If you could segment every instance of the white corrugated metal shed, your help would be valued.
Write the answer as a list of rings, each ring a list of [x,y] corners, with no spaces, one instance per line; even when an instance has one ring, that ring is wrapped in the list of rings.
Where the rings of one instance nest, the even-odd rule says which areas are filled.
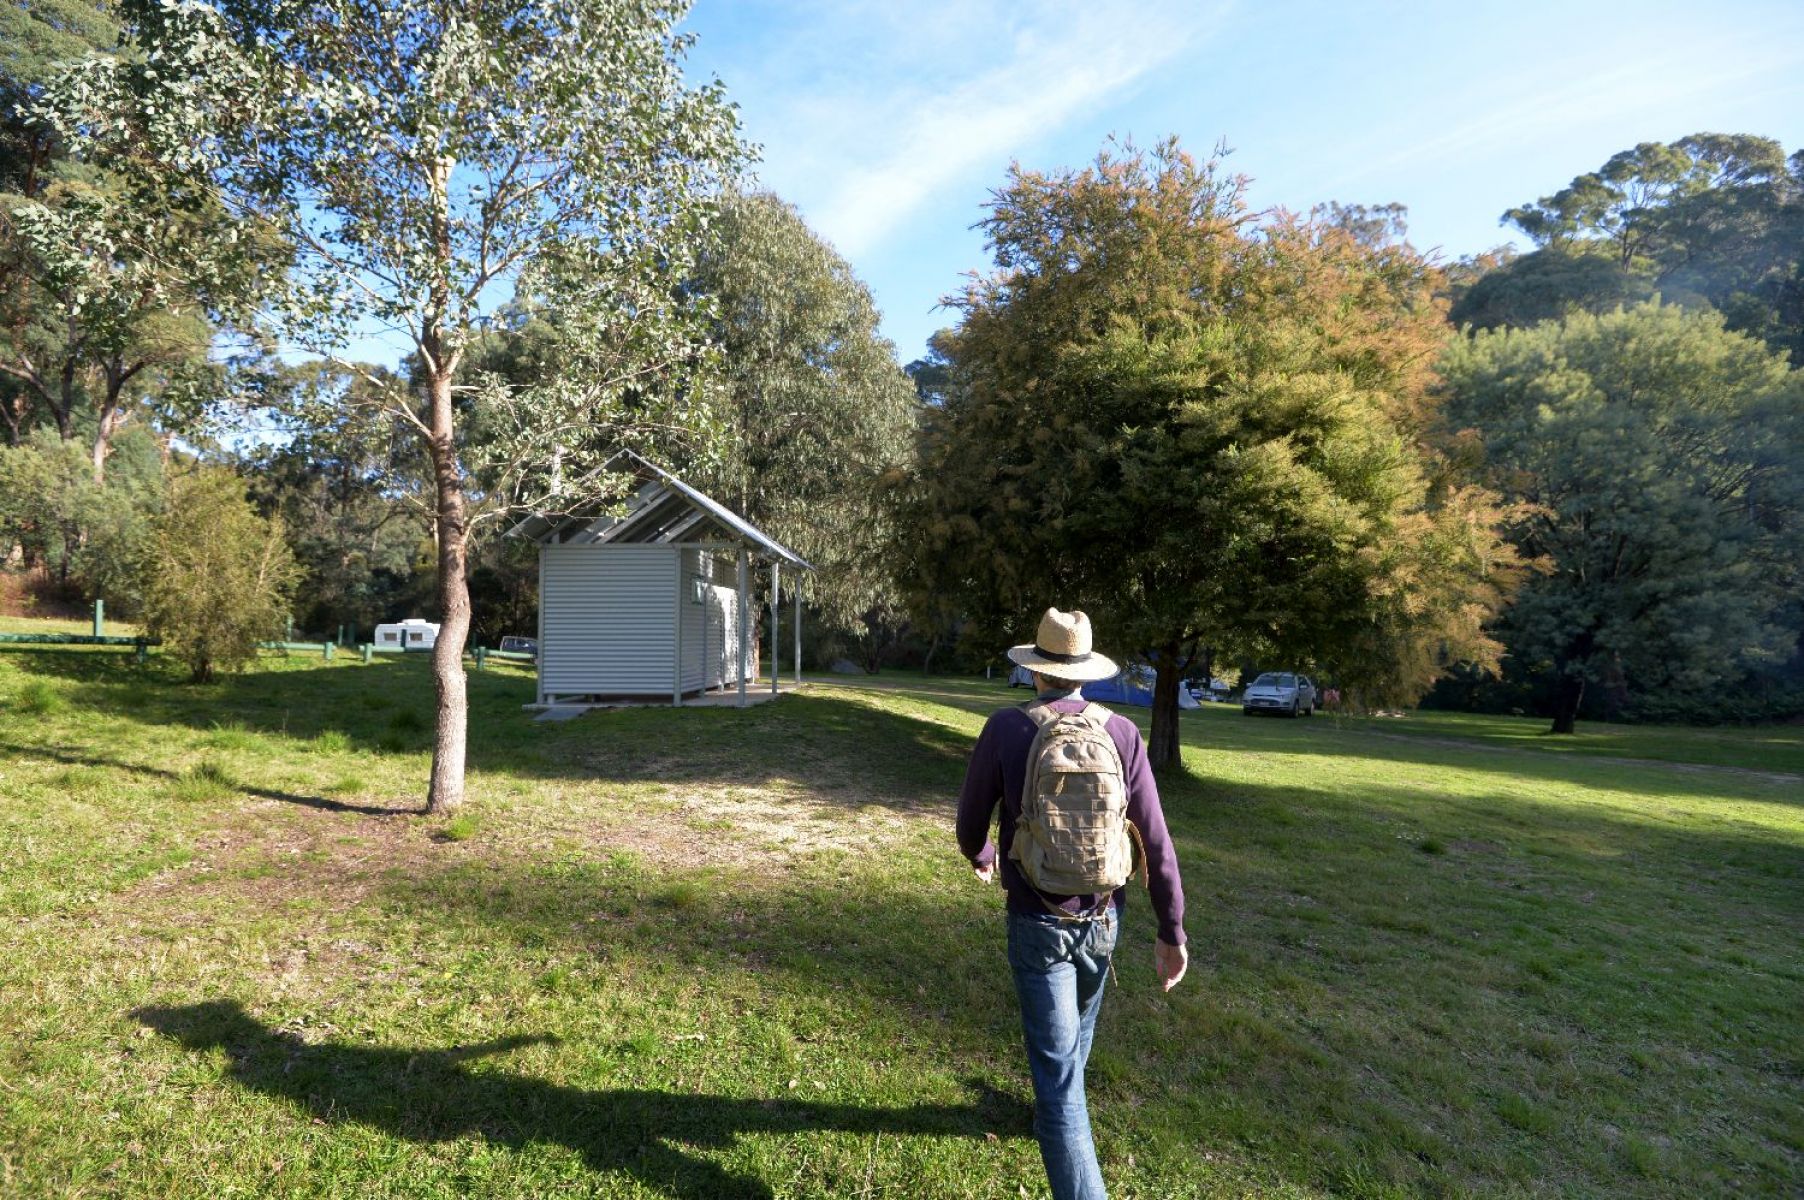
[[[787,564],[796,575],[814,568],[798,555],[698,489],[629,450],[622,452],[641,481],[621,515],[534,515],[514,526],[509,535],[532,538],[540,544],[538,704],[544,707],[668,696],[672,703],[735,682],[743,705],[750,671],[749,570],[753,558],[771,564],[772,693],[778,688],[775,671],[781,567]],[[799,592],[793,584],[795,672],[799,683],[801,630]],[[736,589],[717,583],[725,555],[736,559]]]

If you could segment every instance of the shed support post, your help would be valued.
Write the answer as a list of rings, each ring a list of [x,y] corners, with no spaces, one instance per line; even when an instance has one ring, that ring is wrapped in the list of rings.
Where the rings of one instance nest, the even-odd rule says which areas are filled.
[[[540,600],[536,631],[538,648],[534,663],[535,675],[535,688],[538,705],[544,705],[549,701],[544,685],[544,668],[548,648],[545,636],[544,606],[545,588],[545,548],[540,546],[537,568],[538,595]]]
[[[675,548],[675,619],[673,659],[673,706],[681,708],[683,696],[683,642],[684,592],[683,549],[678,544]]]
[[[770,689],[773,696],[778,695],[780,672],[779,645],[779,596],[780,564],[773,559],[771,565],[771,658],[772,672],[770,680]]]
[[[802,681],[802,601],[801,578],[798,574],[796,585],[792,590],[792,602],[794,610],[793,620],[794,628],[793,644],[794,664],[794,681],[798,687]]]
[[[737,707],[747,706],[747,686],[749,643],[749,566],[747,549],[741,547],[738,552],[737,561],[738,606],[737,617],[738,649],[738,684]]]

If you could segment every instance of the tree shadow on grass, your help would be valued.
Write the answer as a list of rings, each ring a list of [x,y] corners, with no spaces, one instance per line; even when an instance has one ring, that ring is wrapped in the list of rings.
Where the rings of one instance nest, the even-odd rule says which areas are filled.
[[[536,724],[522,706],[533,698],[532,677],[523,671],[470,672],[469,764],[473,770],[529,779],[758,785],[775,778],[858,775],[862,801],[916,809],[954,794],[974,735],[930,719],[889,710],[858,692],[914,696],[978,717],[1024,698],[1021,693],[998,687],[995,694],[830,682],[750,709],[653,707],[597,711],[565,724]],[[308,739],[334,732],[360,753],[411,753],[429,750],[434,705],[429,666],[422,658],[388,658],[369,665],[267,660],[261,668],[202,686],[186,684],[170,664],[135,665],[119,656],[13,652],[27,670],[79,682],[78,704],[140,724],[182,726],[206,733],[229,723],[262,734]],[[1697,797],[1764,792],[1794,804],[1804,791],[1760,773],[1706,765],[1622,760],[1603,755],[1545,753],[1451,738],[1423,738],[1375,733],[1371,738],[1327,722],[1235,722],[1232,734],[1221,728],[1225,714],[1186,714],[1180,730],[1186,750],[1292,754],[1458,769],[1510,778],[1630,789],[1650,796]],[[1144,709],[1125,713],[1144,722]]]
[[[35,758],[55,761],[68,765],[120,770],[143,777],[160,779],[173,783],[184,778],[181,773],[163,768],[44,747],[29,746],[0,742],[0,755],[23,761]],[[232,781],[231,790],[260,798],[317,810],[377,817],[391,817],[420,814],[417,807],[403,808],[352,803],[323,797],[289,792]]]
[[[530,675],[471,672],[468,767],[473,771],[522,779],[760,786],[776,778],[826,784],[822,791],[854,790],[858,802],[908,810],[943,803],[956,792],[972,738],[956,729],[830,692],[793,694],[747,709],[659,706],[595,711],[567,724],[538,724],[520,707],[534,696]],[[42,654],[29,667],[81,682],[75,703],[87,710],[144,726],[185,728],[207,734],[227,725],[270,737],[309,740],[332,733],[357,753],[423,753],[431,747],[433,684],[423,659],[392,659],[371,664],[277,667],[224,678],[209,685],[187,685],[159,665],[93,664]]]
[[[591,1091],[498,1071],[471,1072],[467,1062],[551,1039],[519,1035],[473,1046],[439,1050],[309,1043],[256,1021],[233,999],[178,1007],[145,1007],[132,1012],[142,1023],[193,1051],[223,1049],[228,1057],[227,1077],[250,1090],[291,1102],[324,1123],[358,1123],[413,1142],[438,1142],[472,1134],[518,1150],[539,1142],[564,1145],[580,1153],[592,1171],[621,1173],[679,1199],[769,1198],[775,1194],[760,1180],[731,1172],[697,1151],[728,1149],[741,1134],[802,1134],[812,1131],[981,1138],[997,1129],[1019,1137],[1027,1131],[1026,1115],[1019,1101],[974,1081],[978,1099],[967,1105],[926,1104],[888,1108],[629,1089]]]

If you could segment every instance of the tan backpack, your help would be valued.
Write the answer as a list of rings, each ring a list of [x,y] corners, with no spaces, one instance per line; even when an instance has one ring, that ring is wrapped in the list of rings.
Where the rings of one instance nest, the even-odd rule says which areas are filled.
[[[1037,700],[1023,707],[1038,728],[1029,752],[1020,816],[1015,826],[1010,857],[1016,861],[1028,882],[1039,891],[1065,895],[1090,895],[1115,891],[1133,876],[1139,832],[1126,817],[1128,801],[1124,767],[1118,749],[1105,728],[1112,713],[1100,704],[1088,703],[1080,713],[1063,713]]]

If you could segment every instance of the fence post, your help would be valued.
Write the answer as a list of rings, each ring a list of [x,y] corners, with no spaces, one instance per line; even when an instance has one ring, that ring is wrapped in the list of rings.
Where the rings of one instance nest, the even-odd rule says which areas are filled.
[[[136,639],[134,656],[135,662],[139,664],[143,664],[147,662],[147,644],[144,638]]]
[[[93,637],[104,637],[104,599],[97,597],[94,601],[92,623]]]
[[[291,642],[294,640],[294,622],[291,614],[287,617],[286,632],[284,641]]]
[[[476,671],[481,672],[485,670],[486,657],[487,653],[486,647],[478,645],[475,650]]]
[[[361,649],[362,655],[362,662],[366,664],[371,663],[373,655],[373,645],[367,643],[362,645]]]
[[[332,642],[327,642],[323,644],[324,646],[324,661],[329,662],[333,661],[334,645]]]

